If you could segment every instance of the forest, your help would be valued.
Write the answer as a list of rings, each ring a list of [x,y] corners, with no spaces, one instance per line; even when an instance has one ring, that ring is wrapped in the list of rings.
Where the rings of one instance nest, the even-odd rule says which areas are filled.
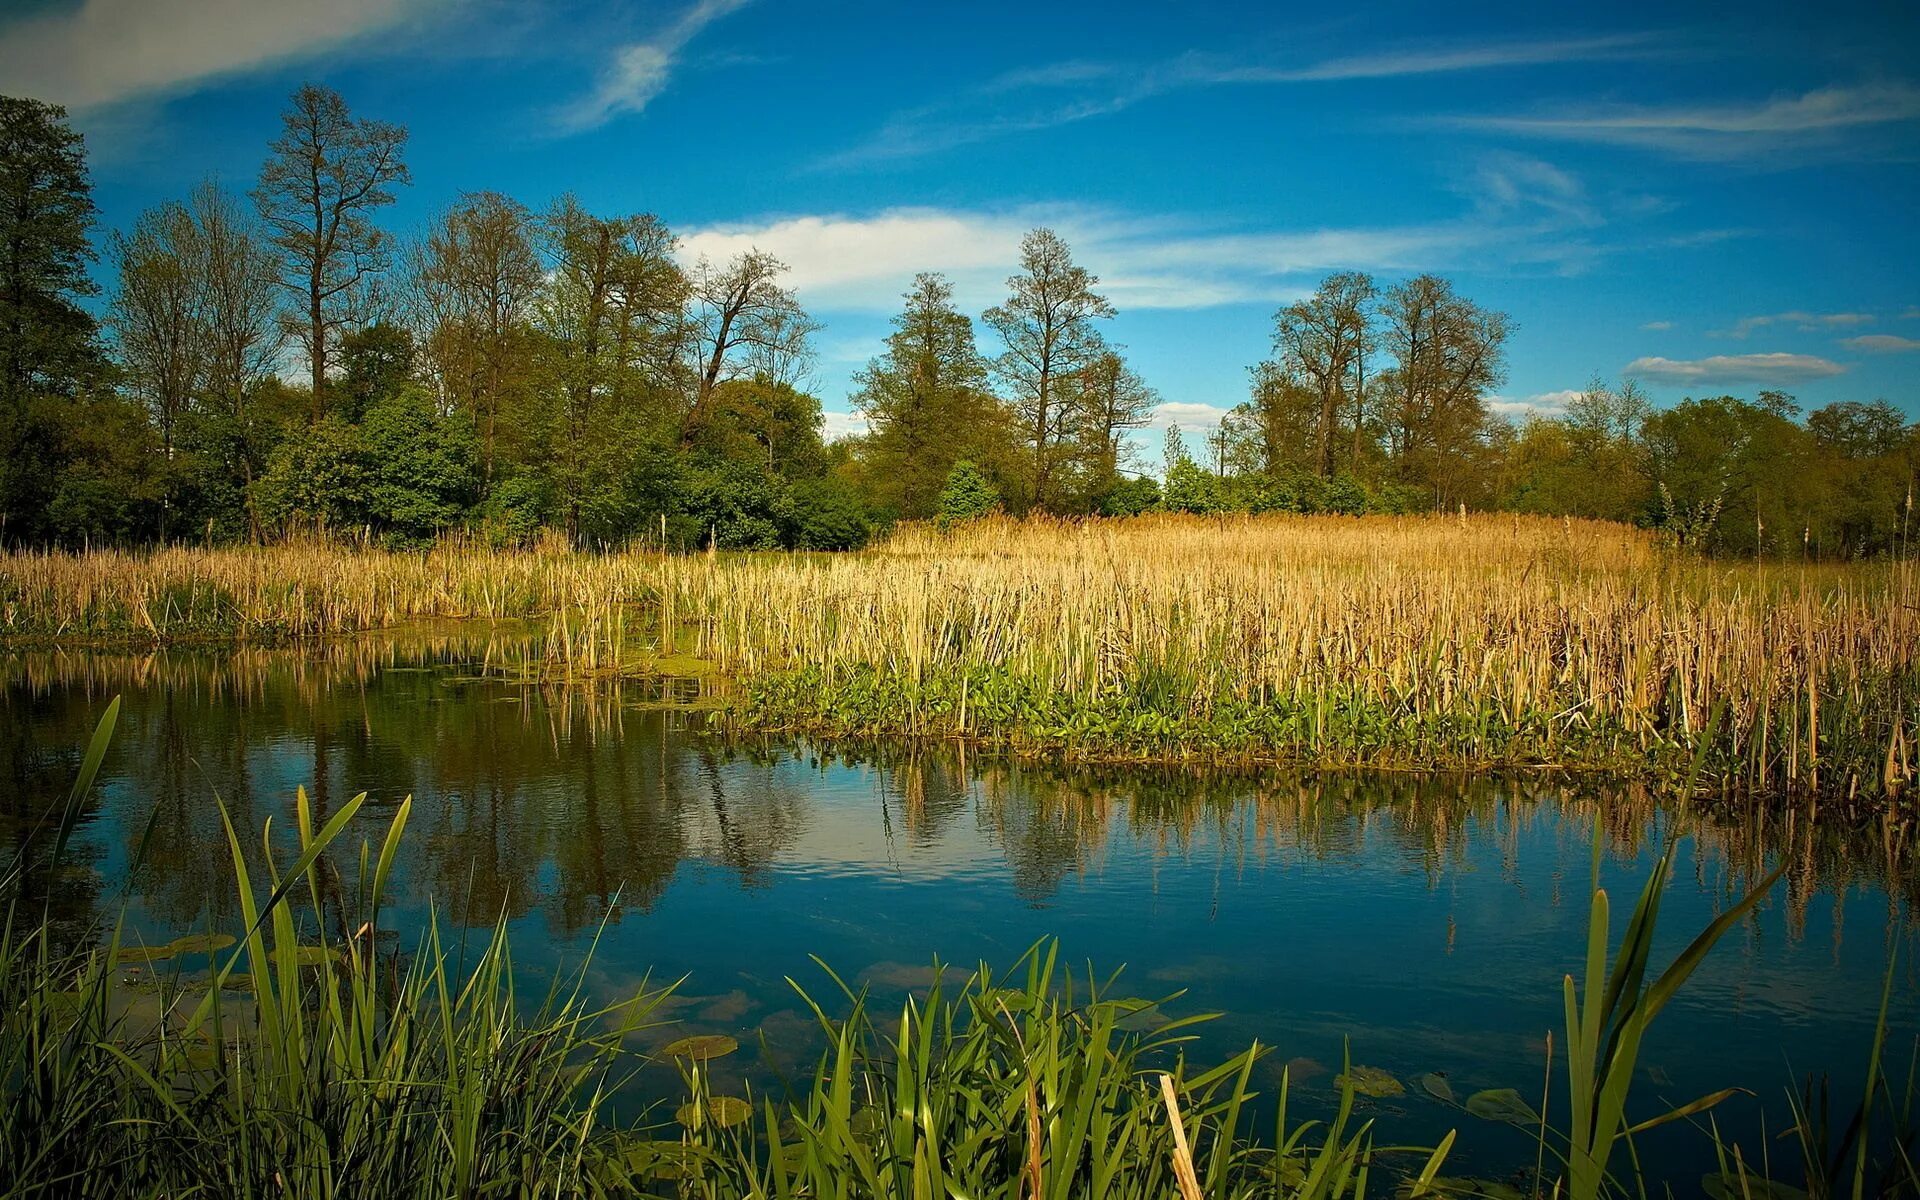
[[[1516,325],[1430,273],[1392,282],[1341,271],[1274,315],[1271,356],[1248,367],[1248,397],[1202,437],[1166,430],[1163,469],[1149,474],[1138,447],[1161,399],[1102,329],[1116,311],[1062,237],[1043,227],[1027,234],[1005,300],[975,317],[957,307],[950,281],[929,272],[908,282],[890,334],[847,398],[867,431],[825,441],[821,399],[807,390],[818,330],[777,257],[753,249],[721,262],[685,260],[669,227],[652,213],[596,213],[568,194],[539,209],[497,192],[468,192],[419,229],[391,230],[379,218],[410,180],[405,128],[354,113],[338,93],[310,84],[294,93],[250,189],[210,180],[117,230],[99,230],[83,141],[57,105],[0,96],[0,537],[12,545],[232,544],[320,534],[403,548],[455,534],[502,547],[554,536],[580,547],[851,549],[898,520],[961,520],[988,513],[1120,516],[1149,511],[1351,513],[1504,511],[1628,521],[1710,554],[1846,559],[1906,554],[1920,430],[1886,400],[1837,402],[1807,413],[1787,394],[1705,395],[1658,408],[1634,380],[1595,380],[1560,413],[1505,418],[1491,407]]]

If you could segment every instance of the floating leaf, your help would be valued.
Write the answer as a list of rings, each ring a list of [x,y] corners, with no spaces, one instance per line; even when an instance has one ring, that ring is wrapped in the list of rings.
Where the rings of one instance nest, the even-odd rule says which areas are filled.
[[[1382,1069],[1368,1066],[1356,1066],[1336,1077],[1335,1086],[1342,1088],[1350,1088],[1356,1095],[1377,1098],[1382,1098],[1401,1095],[1405,1092],[1402,1083],[1390,1073]]]
[[[716,1126],[725,1128],[740,1124],[752,1116],[752,1106],[742,1098],[727,1096],[717,1096],[709,1099],[705,1107],[707,1120]],[[701,1113],[694,1103],[689,1102],[676,1110],[676,1119],[683,1125],[692,1127]]]
[[[327,947],[319,945],[301,945],[294,948],[291,958],[294,966],[302,968],[320,967],[331,964],[337,957],[335,953]],[[282,960],[281,952],[276,950],[269,953],[270,960],[277,964]]]
[[[726,1035],[694,1035],[677,1040],[664,1047],[661,1051],[663,1055],[704,1061],[729,1055],[738,1049],[738,1040]]]
[[[187,935],[176,939],[165,948],[174,954],[210,954],[233,946],[237,940],[231,935],[222,933]]]
[[[1807,1200],[1808,1193],[1802,1189],[1749,1174],[1743,1178],[1710,1173],[1702,1178],[1702,1188],[1712,1200]]]
[[[1448,1104],[1457,1103],[1455,1094],[1444,1074],[1436,1072],[1427,1072],[1416,1077],[1415,1081],[1421,1089],[1434,1098]]]
[[[166,960],[173,956],[174,950],[169,946],[148,947],[144,946],[121,946],[116,955],[116,962],[120,964],[150,964]]]
[[[862,1136],[873,1136],[882,1132],[887,1124],[885,1116],[881,1109],[873,1105],[865,1105],[853,1113],[848,1126],[854,1134]]]
[[[1511,1088],[1487,1089],[1476,1093],[1467,1100],[1465,1107],[1470,1114],[1483,1119],[1522,1125],[1537,1125],[1541,1118],[1527,1103],[1517,1090]]]
[[[244,972],[233,972],[225,976],[220,985],[222,989],[234,991],[252,991],[254,986],[251,975]]]
[[[708,1156],[702,1148],[681,1142],[633,1139],[625,1142],[622,1148],[622,1155],[628,1171],[635,1175],[660,1179],[681,1179],[694,1175],[700,1161]]]

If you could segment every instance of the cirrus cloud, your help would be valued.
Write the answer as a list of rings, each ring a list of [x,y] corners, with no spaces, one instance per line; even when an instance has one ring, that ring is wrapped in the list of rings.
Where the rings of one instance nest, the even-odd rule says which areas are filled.
[[[1624,367],[1624,374],[1652,382],[1672,384],[1710,383],[1736,383],[1785,384],[1830,377],[1844,373],[1847,369],[1844,365],[1814,355],[1775,352],[1735,355],[1717,355],[1695,360],[1678,360],[1657,356],[1637,358]]]

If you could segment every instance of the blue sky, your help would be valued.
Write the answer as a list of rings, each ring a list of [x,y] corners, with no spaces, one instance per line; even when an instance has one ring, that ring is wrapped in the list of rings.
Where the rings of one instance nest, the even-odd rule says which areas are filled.
[[[359,113],[407,124],[415,183],[383,219],[402,232],[468,189],[500,189],[536,207],[570,189],[599,211],[654,211],[681,234],[687,256],[759,245],[786,258],[803,301],[825,322],[812,384],[831,413],[845,413],[851,376],[878,348],[899,295],[917,270],[944,270],[973,313],[1002,298],[1022,231],[1042,222],[1063,232],[1121,312],[1107,330],[1166,401],[1161,418],[1198,428],[1246,396],[1246,368],[1268,352],[1272,312],[1332,269],[1369,269],[1386,280],[1431,269],[1518,322],[1499,409],[1552,408],[1592,377],[1637,376],[1657,400],[1779,387],[1808,404],[1883,397],[1920,416],[1920,6],[1895,0],[1857,4],[1372,5],[1332,15],[1322,6],[1092,3],[927,5],[781,0],[551,4],[500,0],[0,0],[0,91],[65,102],[90,141],[103,218],[113,225],[211,175],[249,187],[291,87],[311,79],[337,87]]]

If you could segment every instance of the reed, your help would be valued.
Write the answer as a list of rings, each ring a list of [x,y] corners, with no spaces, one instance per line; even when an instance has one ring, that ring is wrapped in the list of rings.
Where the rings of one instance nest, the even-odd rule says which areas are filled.
[[[1510,516],[1338,518],[1154,516],[1122,521],[982,520],[949,532],[908,525],[869,551],[845,555],[587,555],[552,546],[512,553],[453,543],[416,556],[309,543],[257,549],[14,555],[0,563],[0,635],[12,640],[286,641],[450,618],[537,622],[544,632],[537,677],[565,683],[629,674],[718,673],[738,686],[731,709],[741,725],[836,734],[948,738],[1080,759],[1402,765],[1555,765],[1676,779],[1704,743],[1709,708],[1724,700],[1728,714],[1707,746],[1709,780],[1733,790],[1821,793],[1856,811],[1897,797],[1911,784],[1920,693],[1920,594],[1910,562],[1793,566],[1705,561],[1619,524]]]

